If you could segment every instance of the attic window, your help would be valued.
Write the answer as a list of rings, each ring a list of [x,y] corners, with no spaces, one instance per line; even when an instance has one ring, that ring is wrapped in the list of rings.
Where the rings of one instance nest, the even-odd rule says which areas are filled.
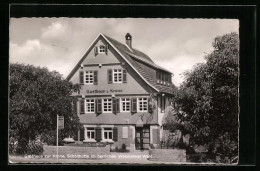
[[[102,46],[99,46],[99,53],[105,53],[106,51],[106,47],[104,45],[100,45]]]

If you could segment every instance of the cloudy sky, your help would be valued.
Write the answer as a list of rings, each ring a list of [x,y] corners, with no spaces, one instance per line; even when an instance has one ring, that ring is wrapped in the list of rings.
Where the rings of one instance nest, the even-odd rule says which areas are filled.
[[[55,70],[61,73],[65,78],[85,52],[90,45],[99,33],[103,33],[125,44],[125,35],[128,31],[132,36],[132,43],[133,47],[147,54],[156,63],[174,73],[173,83],[178,86],[183,80],[181,73],[188,69],[192,69],[193,64],[204,62],[204,55],[213,51],[212,44],[214,37],[232,32],[238,32],[239,24],[239,20],[224,19],[150,19],[141,19],[125,18],[123,19],[93,18],[18,18],[20,19],[11,18],[10,23],[10,63],[17,63],[31,64],[37,66],[46,67],[50,70]]]

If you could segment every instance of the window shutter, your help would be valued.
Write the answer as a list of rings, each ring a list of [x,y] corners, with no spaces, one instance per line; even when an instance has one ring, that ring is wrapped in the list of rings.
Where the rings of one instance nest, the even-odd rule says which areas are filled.
[[[77,100],[74,100],[73,103],[73,110],[76,114],[77,112]]]
[[[117,111],[115,112],[119,113],[120,111],[120,99],[118,97],[116,100]]]
[[[113,100],[113,113],[115,114],[120,112],[120,102],[119,98],[113,98],[112,102]]]
[[[98,71],[94,71],[94,85],[97,85],[98,83]]]
[[[95,57],[98,53],[98,48],[99,47],[95,46],[94,51],[94,52]]]
[[[79,84],[84,84],[84,72],[83,71],[79,71]]]
[[[152,102],[149,102],[148,105],[148,113],[152,114],[153,106]]]
[[[97,114],[101,114],[102,112],[102,99],[96,99],[96,112]]]
[[[111,84],[112,82],[112,69],[108,69],[108,84]]]
[[[108,53],[108,45],[105,46],[105,52],[107,56]]]
[[[118,141],[118,131],[117,127],[113,127],[113,139],[112,140],[114,141]]]
[[[127,83],[127,70],[124,69],[123,72],[123,83]]]
[[[80,102],[80,114],[84,114],[85,112],[85,99],[81,99]]]
[[[101,127],[96,127],[95,130],[95,138],[97,142],[100,142],[102,139],[102,131]]]
[[[132,98],[131,101],[131,113],[136,113],[137,111],[137,98]]]
[[[84,128],[81,128],[80,131],[80,141],[83,141],[84,139]]]

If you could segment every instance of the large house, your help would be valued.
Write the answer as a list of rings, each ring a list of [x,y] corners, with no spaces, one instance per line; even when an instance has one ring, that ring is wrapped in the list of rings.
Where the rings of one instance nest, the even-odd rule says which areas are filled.
[[[77,97],[75,104],[80,121],[84,128],[79,131],[78,141],[89,142],[108,142],[119,148],[124,144],[131,149],[148,149],[151,144],[159,144],[162,137],[162,120],[164,116],[165,108],[170,105],[173,94],[174,86],[171,80],[173,74],[169,71],[157,65],[145,54],[132,47],[132,37],[128,32],[125,37],[125,44],[117,41],[101,33],[100,33],[90,46],[87,51],[67,77],[67,79],[74,83],[79,83],[81,87],[80,93],[72,95]]]

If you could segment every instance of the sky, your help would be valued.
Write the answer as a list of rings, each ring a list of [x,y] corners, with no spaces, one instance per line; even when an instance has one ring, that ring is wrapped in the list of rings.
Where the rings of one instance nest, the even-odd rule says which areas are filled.
[[[230,33],[239,31],[239,21],[234,19],[195,19],[145,18],[11,18],[10,21],[9,37],[10,41],[9,48],[10,54],[9,59],[10,63],[23,63],[42,67],[46,67],[51,71],[55,70],[62,74],[65,78],[83,55],[100,32],[107,35],[124,44],[126,32],[132,34],[132,47],[139,50],[146,54],[157,64],[172,72],[174,75],[172,79],[173,83],[178,86],[182,83],[184,79],[182,75],[184,71],[192,69],[195,64],[205,62],[204,56],[213,51],[212,43],[215,37]]]

